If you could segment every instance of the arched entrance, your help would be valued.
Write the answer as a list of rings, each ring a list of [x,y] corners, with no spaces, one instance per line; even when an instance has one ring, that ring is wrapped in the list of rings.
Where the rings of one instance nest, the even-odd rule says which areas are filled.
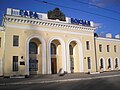
[[[40,41],[38,40],[40,39],[34,38],[30,40],[29,45],[29,70],[30,74],[41,74],[42,72],[42,57],[41,59],[42,56],[41,51],[42,53],[42,48],[41,50],[42,45]]]
[[[48,74],[53,74],[51,73],[55,74],[54,73],[52,69],[53,68],[52,63],[51,61],[53,61],[51,60],[56,61],[57,64],[56,65],[57,69],[56,67],[57,71],[57,74],[62,67],[63,71],[66,71],[66,57],[65,48],[65,44],[63,40],[64,39],[62,39],[59,37],[53,37],[49,40],[48,45],[48,53],[47,51],[48,55]],[[54,50],[53,51],[57,52],[55,53],[57,54],[52,53],[52,49],[51,51],[52,48],[54,47]],[[53,60],[54,58],[55,60]]]
[[[26,75],[35,74],[46,74],[46,44],[44,38],[39,35],[30,35],[32,36],[28,37],[26,44],[26,63],[25,61],[26,65],[25,63],[26,68],[25,69],[25,73]],[[32,62],[32,60],[30,62],[30,59],[33,59],[36,61],[33,61],[35,63],[39,62],[37,63],[39,64],[33,65],[34,66],[36,67],[36,69],[33,69],[35,70],[31,69],[31,68],[32,64],[31,65],[28,63],[32,63]],[[31,70],[29,69],[34,70],[32,71],[29,71]],[[31,49],[33,48],[36,50]],[[37,67],[38,65],[38,69]]]
[[[119,59],[117,58],[115,58],[114,64],[114,68],[117,69],[119,69],[120,68],[119,63]]]
[[[79,51],[78,46],[76,42],[75,41],[71,41],[69,45],[69,49],[70,63],[70,72],[72,73],[81,71],[79,69],[80,65],[79,60],[79,53],[78,55]]]
[[[61,67],[62,69],[62,55],[61,51],[62,53],[62,48],[61,43],[57,40],[53,40],[51,43],[50,48],[51,46],[51,73],[53,74],[57,74],[60,69]]]
[[[106,71],[105,70],[105,61],[102,57],[99,62],[99,66],[100,70]]]
[[[113,70],[112,61],[109,57],[108,62],[108,68],[109,70]]]
[[[84,71],[83,62],[83,57],[82,44],[80,41],[81,40],[75,39],[70,39],[67,43],[67,69],[68,73],[79,72],[83,72]]]
[[[74,41],[73,41],[69,44],[69,48],[70,58],[70,69],[71,73],[74,73],[78,68],[77,67],[77,63],[79,62],[76,61],[77,57],[78,50],[77,47],[77,43]]]

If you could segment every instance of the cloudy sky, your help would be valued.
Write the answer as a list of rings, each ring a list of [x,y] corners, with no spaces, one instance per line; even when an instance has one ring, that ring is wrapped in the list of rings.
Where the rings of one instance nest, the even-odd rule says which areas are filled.
[[[23,10],[29,10],[39,12],[46,13],[50,10],[52,10],[56,7],[60,8],[61,11],[67,16],[73,18],[81,19],[86,20],[92,21],[94,22],[96,27],[97,27],[97,33],[103,33],[101,34],[112,33],[113,35],[118,34],[120,34],[120,0],[4,0],[0,0],[0,23],[2,20],[2,18],[5,13],[7,8],[11,8]],[[44,3],[42,2],[44,1]],[[48,3],[45,3],[46,2]]]

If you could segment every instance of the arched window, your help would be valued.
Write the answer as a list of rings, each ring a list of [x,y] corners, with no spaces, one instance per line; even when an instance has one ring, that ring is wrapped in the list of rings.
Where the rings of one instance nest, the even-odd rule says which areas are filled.
[[[103,59],[101,57],[100,62],[100,68],[103,68]]]
[[[37,46],[35,42],[30,42],[29,45],[29,54],[37,54]]]
[[[72,45],[69,45],[70,56],[71,55],[73,55],[73,49]]]
[[[118,66],[118,59],[116,57],[115,62],[115,68],[119,67]]]
[[[111,68],[111,61],[109,57],[108,62],[108,68]]]
[[[52,43],[51,44],[51,53],[52,55],[56,55],[56,45]]]

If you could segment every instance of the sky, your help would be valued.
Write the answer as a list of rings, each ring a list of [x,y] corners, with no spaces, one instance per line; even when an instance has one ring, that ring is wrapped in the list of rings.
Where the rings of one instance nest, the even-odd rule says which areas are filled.
[[[12,8],[22,10],[29,10],[35,12],[47,13],[50,10],[52,10],[57,7],[58,8],[65,14],[65,16],[73,18],[86,20],[91,21],[93,21],[95,24],[96,29],[96,33],[103,36],[108,33],[111,33],[113,37],[117,34],[120,34],[120,0],[5,0],[0,0],[0,22],[2,22],[2,18],[5,13],[7,8]],[[45,2],[43,3],[42,1],[43,1]],[[48,3],[45,3],[46,2]]]

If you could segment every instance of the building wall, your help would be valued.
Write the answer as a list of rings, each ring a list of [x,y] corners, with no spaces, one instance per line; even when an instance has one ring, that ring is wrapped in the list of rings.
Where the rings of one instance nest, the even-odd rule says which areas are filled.
[[[100,72],[100,59],[103,58],[105,62],[104,61],[105,65],[105,71],[110,71],[112,68],[112,70],[116,70],[120,69],[120,63],[119,65],[120,59],[119,61],[120,55],[120,40],[116,39],[108,38],[102,38],[98,37],[97,39],[96,37],[96,49],[97,57],[98,69]],[[111,59],[112,67],[110,70],[108,67],[108,61],[109,57]],[[115,68],[115,59],[118,58],[118,65],[119,63],[118,68]],[[99,47],[100,43],[102,46],[102,52],[99,51]],[[107,53],[107,45],[109,45],[110,49],[109,53],[108,51]],[[114,46],[116,46],[116,53],[114,50]]]
[[[120,41],[117,39],[108,38],[104,38],[98,37],[94,38],[94,32],[95,28],[76,25],[68,24],[62,22],[38,20],[12,16],[6,16],[5,29],[5,31],[0,31],[0,36],[2,39],[2,46],[0,49],[1,52],[0,55],[2,61],[4,58],[4,76],[21,75],[28,75],[30,74],[29,67],[29,42],[32,41],[36,42],[38,46],[39,50],[37,55],[38,63],[38,70],[35,74],[52,74],[51,67],[51,58],[56,56],[57,60],[57,73],[59,72],[60,68],[61,68],[69,73],[71,73],[70,62],[70,55],[69,46],[71,42],[75,45],[73,50],[74,66],[74,73],[78,73],[82,72],[86,73],[87,72],[93,72],[100,71],[98,72],[104,71],[119,70],[120,68],[120,59],[119,61],[120,55],[119,57],[120,49]],[[13,72],[13,56],[18,56],[18,70],[17,72]],[[52,42],[54,42],[57,46],[57,53],[55,56],[51,56],[51,47],[50,47]],[[13,46],[13,35],[18,35],[19,37],[19,46],[17,47]],[[100,69],[100,59],[102,58],[104,62],[104,69]],[[116,57],[118,60],[118,68],[115,68],[115,61]],[[111,68],[108,68],[108,61],[109,57],[111,61]],[[90,63],[91,67],[92,68],[88,69],[88,58],[90,59]],[[102,46],[102,52],[99,51],[99,44],[103,45]],[[89,42],[89,50],[87,50],[86,42]],[[109,45],[111,51],[107,52],[107,45]],[[20,65],[20,61],[25,62],[25,65]],[[116,53],[114,50],[114,46],[116,46]],[[5,46],[4,44],[5,41]]]
[[[9,76],[10,75],[22,75],[29,74],[28,62],[28,56],[29,52],[28,51],[28,47],[29,41],[33,38],[38,38],[42,44],[41,49],[42,49],[41,53],[42,53],[40,57],[41,57],[42,60],[40,66],[41,64],[42,69],[38,71],[38,74],[51,74],[51,64],[50,59],[51,61],[50,50],[50,45],[53,40],[55,40],[59,41],[60,45],[59,55],[57,57],[59,62],[57,66],[58,66],[58,69],[63,68],[63,70],[70,72],[69,55],[69,49],[68,47],[70,43],[71,42],[73,41],[77,43],[76,49],[75,51],[79,50],[78,51],[78,54],[77,52],[75,58],[76,62],[74,62],[78,65],[75,66],[76,69],[75,72],[88,72],[88,66],[87,57],[90,57],[92,69],[89,71],[94,72],[96,71],[95,64],[95,58],[94,51],[95,53],[94,46],[94,29],[96,28],[81,26],[81,28],[79,29],[75,29],[76,26],[79,26],[77,25],[72,25],[75,27],[70,27],[70,25],[71,24],[59,23],[48,21],[44,21],[46,22],[41,24],[29,23],[23,22],[25,19],[25,18],[16,17],[10,16],[5,16],[7,17],[5,25],[6,39],[5,57],[4,62],[5,62],[4,69],[4,74]],[[17,72],[13,72],[12,69],[12,60],[13,56],[18,56],[19,58],[19,62],[18,60],[19,64],[21,60],[21,56],[23,56],[23,61],[25,62],[25,66],[23,65],[19,65],[19,71]],[[18,35],[19,37],[19,46],[17,47],[13,47],[13,35]],[[86,41],[89,41],[90,43],[90,50],[86,50]],[[63,25],[63,27],[55,26],[52,25],[57,24]],[[33,19],[28,19],[25,21],[29,20],[33,21],[38,22],[36,19],[36,21]],[[47,24],[45,24],[49,22],[50,23],[54,23],[51,25]],[[19,18],[23,21],[17,21]],[[65,27],[64,25],[69,26],[69,27]]]
[[[3,65],[4,53],[4,34],[5,34],[2,27],[0,27],[0,36],[1,40],[0,53],[0,76],[4,75],[3,74]]]

